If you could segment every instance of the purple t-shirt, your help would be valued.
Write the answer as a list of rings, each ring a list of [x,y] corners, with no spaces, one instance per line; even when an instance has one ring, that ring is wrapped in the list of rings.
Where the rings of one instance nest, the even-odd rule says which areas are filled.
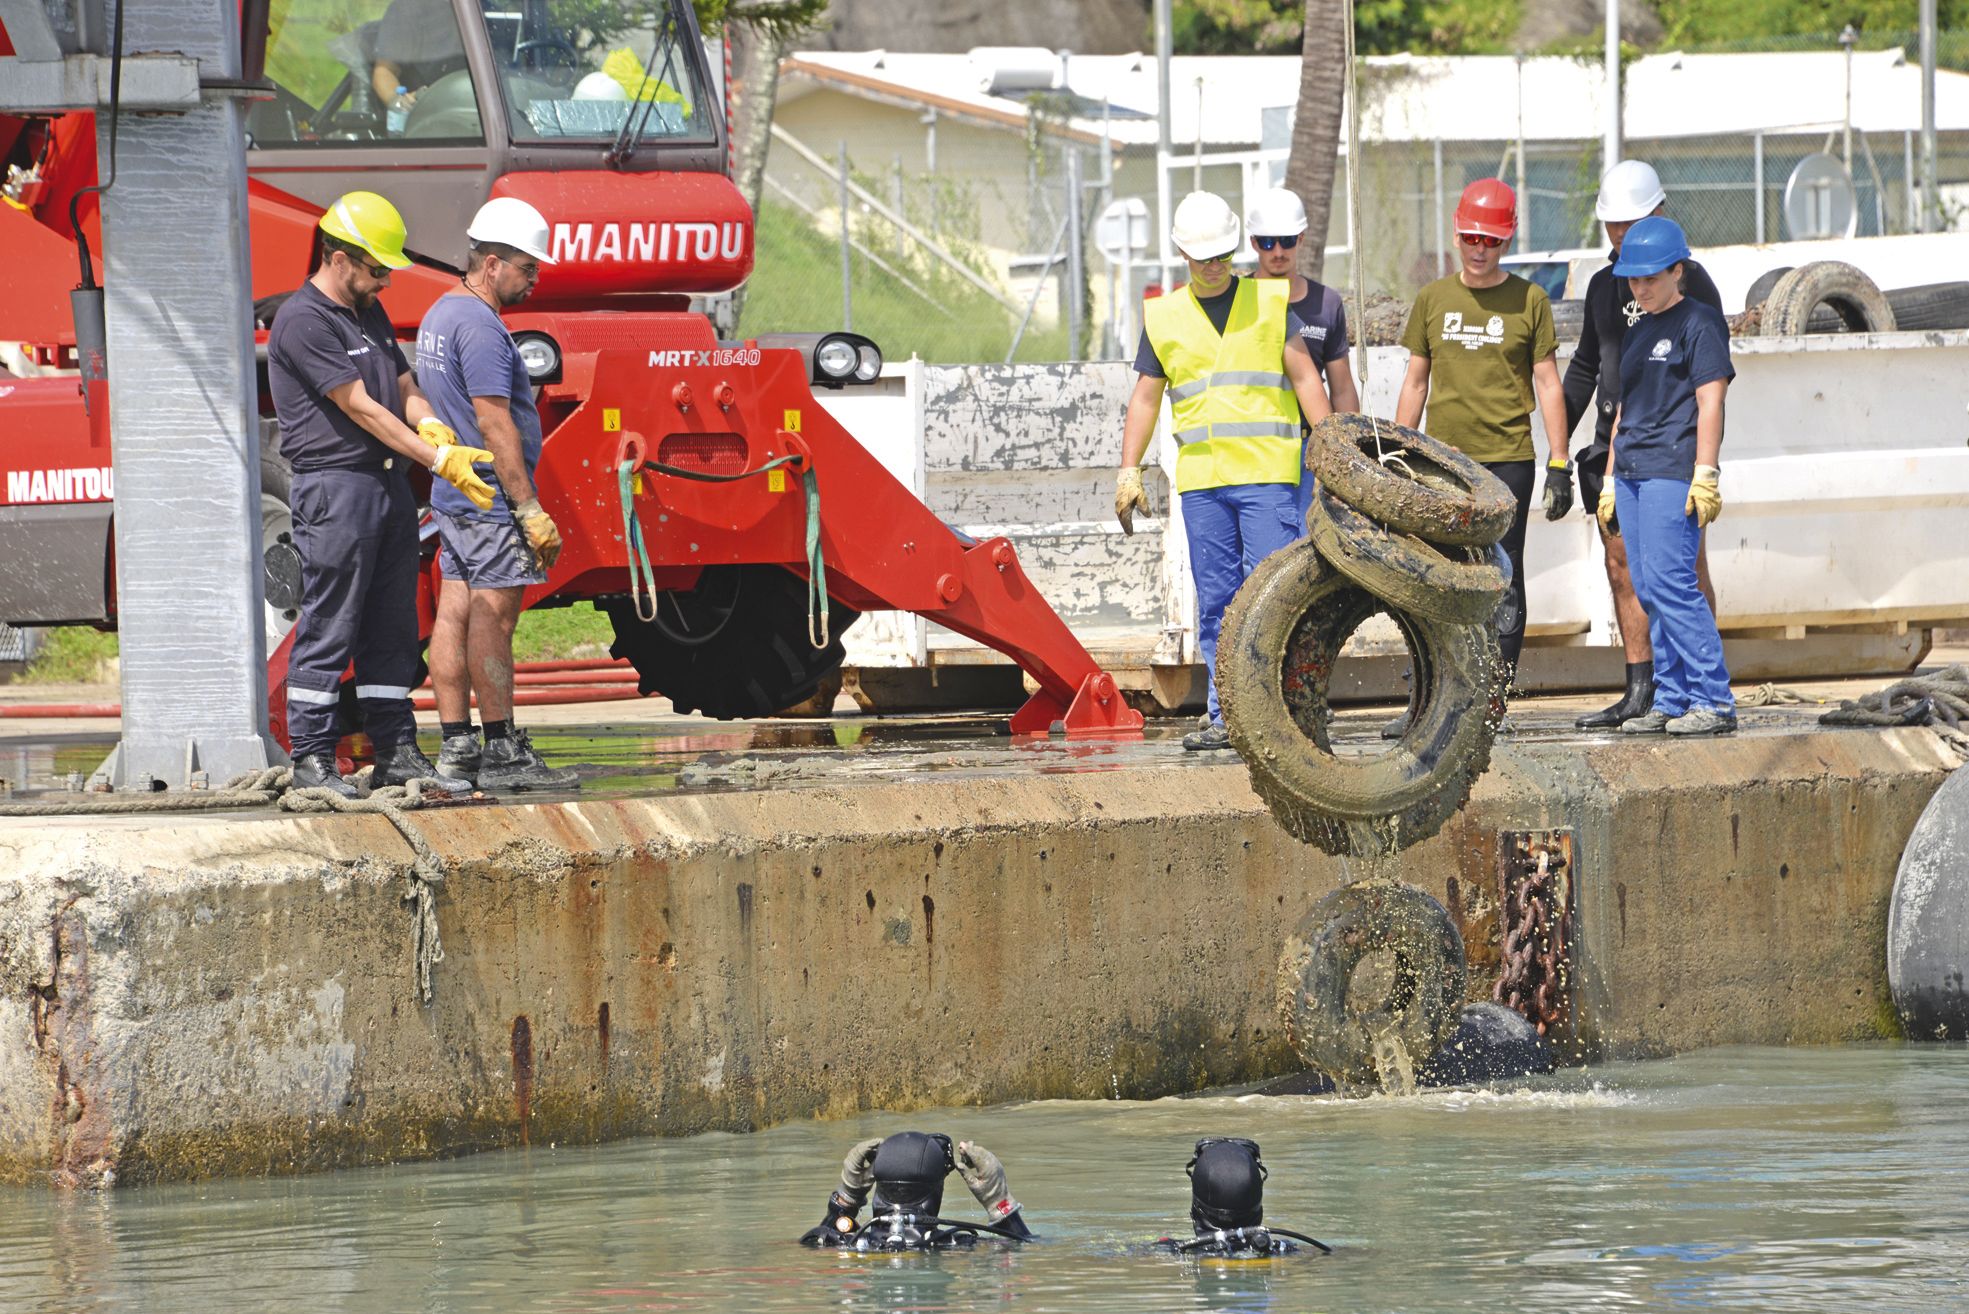
[[[484,448],[472,397],[499,397],[508,400],[510,415],[521,437],[524,460],[530,475],[537,467],[542,447],[541,424],[533,398],[533,387],[510,333],[499,316],[477,295],[462,293],[439,296],[420,324],[417,343],[417,379],[438,418],[455,431],[461,444]],[[482,512],[446,481],[433,481],[432,507],[456,518],[507,522],[512,515],[491,464],[481,464],[475,470],[495,490],[492,509]]]
[[[1308,293],[1288,306],[1288,333],[1302,339],[1312,359],[1320,368],[1323,377],[1328,364],[1345,356],[1349,348],[1344,304],[1338,291],[1308,279]]]
[[[378,303],[361,312],[340,304],[307,282],[281,306],[272,324],[268,344],[269,385],[280,427],[281,453],[295,472],[331,469],[381,469],[393,454],[326,395],[352,380],[361,380],[365,392],[401,420],[404,416],[399,377],[409,369],[386,313]]]

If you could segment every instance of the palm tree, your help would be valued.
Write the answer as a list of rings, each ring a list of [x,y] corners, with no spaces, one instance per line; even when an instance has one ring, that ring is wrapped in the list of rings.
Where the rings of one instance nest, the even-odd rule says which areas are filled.
[[[1307,212],[1309,227],[1298,248],[1300,273],[1317,280],[1321,277],[1333,205],[1339,142],[1342,134],[1344,99],[1347,81],[1346,38],[1347,7],[1344,0],[1305,0],[1301,81],[1284,184],[1301,198]]]

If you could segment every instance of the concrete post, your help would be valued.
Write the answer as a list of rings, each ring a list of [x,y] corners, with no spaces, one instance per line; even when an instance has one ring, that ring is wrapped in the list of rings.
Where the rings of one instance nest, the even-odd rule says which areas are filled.
[[[256,383],[251,322],[243,99],[207,83],[238,83],[241,55],[237,0],[125,0],[125,52],[172,52],[197,61],[201,88],[198,105],[175,114],[123,114],[117,131],[115,184],[102,196],[112,458],[118,493],[115,523],[123,737],[107,768],[114,786],[148,788],[154,779],[181,788],[201,769],[216,787],[232,775],[285,759],[268,736]],[[109,115],[98,115],[98,159],[108,159]]]

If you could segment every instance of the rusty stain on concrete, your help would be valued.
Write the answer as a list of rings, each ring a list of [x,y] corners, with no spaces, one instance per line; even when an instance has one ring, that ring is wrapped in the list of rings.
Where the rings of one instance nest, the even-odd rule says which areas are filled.
[[[531,1118],[534,1077],[534,1059],[532,1030],[529,1018],[522,1013],[513,1019],[510,1035],[510,1045],[512,1084],[521,1144],[528,1143]]]

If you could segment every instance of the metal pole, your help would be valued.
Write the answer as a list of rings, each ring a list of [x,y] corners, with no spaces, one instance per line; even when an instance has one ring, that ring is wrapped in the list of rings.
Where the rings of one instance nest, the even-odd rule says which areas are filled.
[[[1200,75],[1195,81],[1197,96],[1197,116],[1195,138],[1193,149],[1193,191],[1203,191],[1202,168],[1203,142],[1204,138],[1203,128],[1204,80]]]
[[[1172,0],[1154,0],[1154,28],[1156,49],[1158,134],[1156,156],[1158,282],[1165,290],[1170,285],[1174,264],[1169,235],[1173,206],[1170,172],[1172,156],[1170,68],[1173,56],[1172,15]]]
[[[1609,170],[1620,161],[1623,148],[1622,95],[1620,56],[1620,0],[1606,0],[1605,12],[1604,65],[1607,98],[1604,149],[1604,170]]]
[[[1921,215],[1917,203],[1915,181],[1913,138],[1912,130],[1903,130],[1903,217],[1904,231],[1911,233],[1922,231]]]
[[[934,107],[926,111],[921,121],[926,124],[926,172],[928,176],[928,228],[933,234],[938,231],[939,217],[938,187],[936,182],[937,166],[937,132],[938,112]]]
[[[1526,182],[1526,169],[1524,121],[1524,57],[1522,53],[1516,55],[1517,92],[1516,187],[1519,223],[1518,227],[1524,242],[1522,249],[1535,251],[1530,232],[1530,199]]]
[[[1753,165],[1755,177],[1755,196],[1754,200],[1755,222],[1755,241],[1761,245],[1765,240],[1765,227],[1766,191],[1763,132],[1759,131],[1753,134]]]
[[[843,311],[842,326],[844,330],[852,330],[852,275],[850,217],[850,197],[848,155],[845,139],[838,143],[838,173],[839,183],[841,280]]]
[[[1921,126],[1921,232],[1939,231],[1940,225],[1936,128],[1936,48],[1937,0],[1920,0]]]
[[[1449,258],[1444,170],[1443,142],[1438,137],[1433,143],[1434,188],[1435,196],[1435,242],[1440,276],[1449,272]]]
[[[1850,177],[1853,164],[1852,122],[1853,94],[1853,54],[1858,34],[1849,23],[1840,34],[1839,41],[1845,52],[1845,104],[1843,130],[1843,159]]]
[[[1068,284],[1068,327],[1067,360],[1079,360],[1082,355],[1082,332],[1085,316],[1084,232],[1083,224],[1082,165],[1078,148],[1068,147],[1066,153],[1068,191],[1067,208],[1067,239],[1065,271]]]

